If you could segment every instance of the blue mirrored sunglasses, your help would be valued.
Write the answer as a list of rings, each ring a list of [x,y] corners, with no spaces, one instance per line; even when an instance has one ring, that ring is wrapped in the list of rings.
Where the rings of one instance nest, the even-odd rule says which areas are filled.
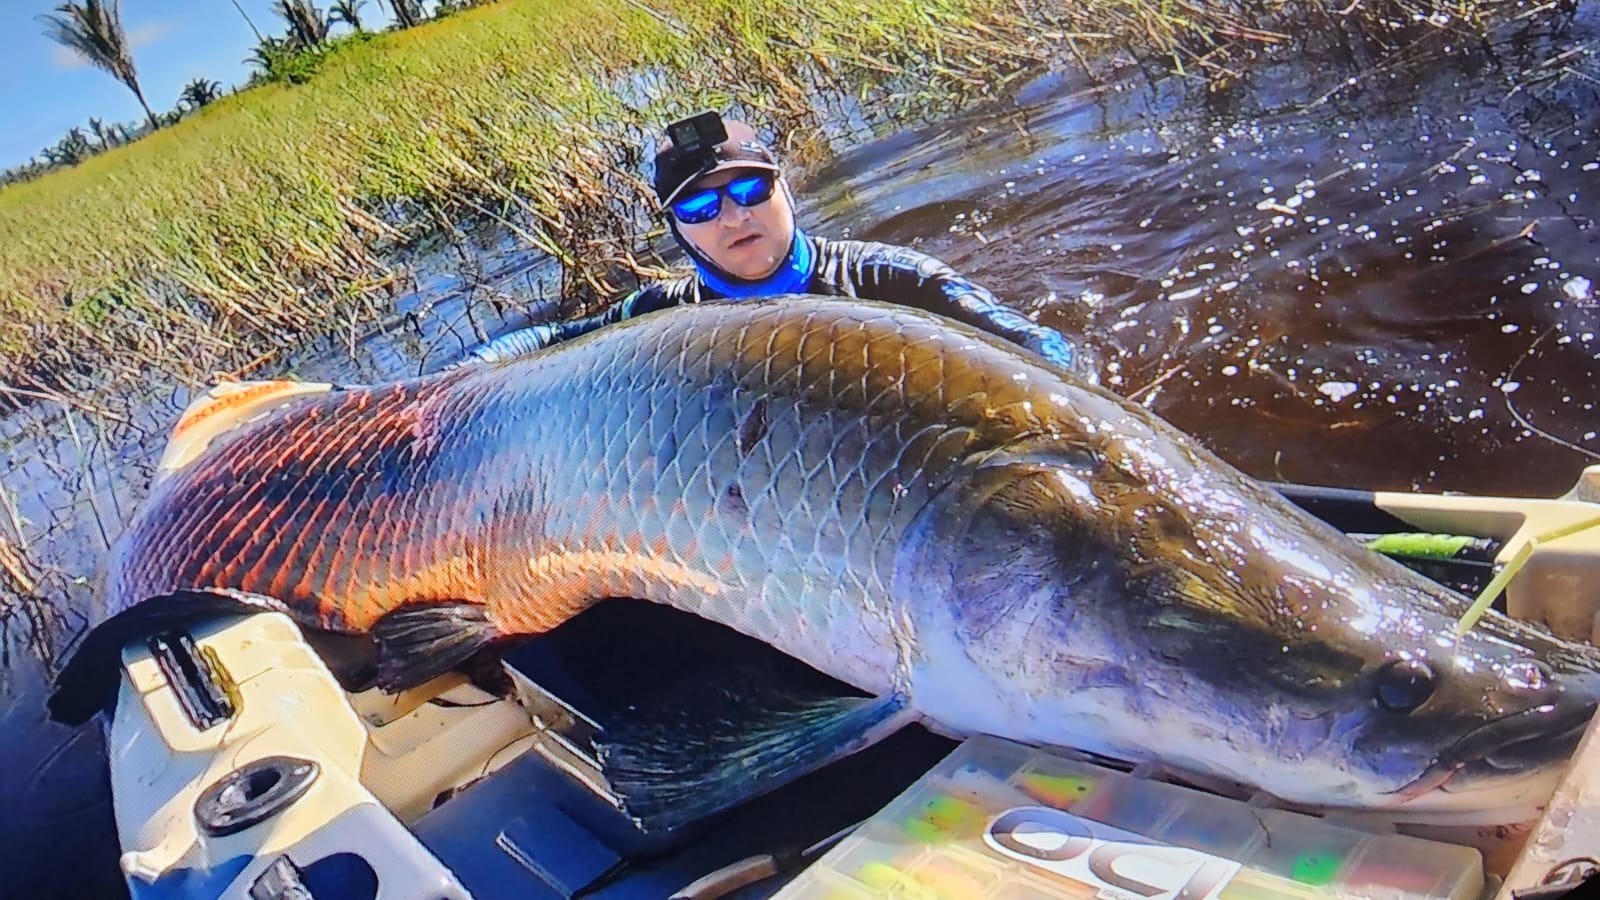
[[[740,176],[722,186],[700,189],[676,200],[671,205],[672,214],[683,224],[701,224],[716,219],[720,213],[722,196],[726,195],[741,207],[749,208],[757,206],[769,200],[773,192],[775,181],[774,173],[762,171]]]

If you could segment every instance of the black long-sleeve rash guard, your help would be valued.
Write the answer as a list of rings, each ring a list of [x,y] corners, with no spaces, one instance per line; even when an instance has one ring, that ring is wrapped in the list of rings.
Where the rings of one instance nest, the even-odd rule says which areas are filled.
[[[816,264],[804,292],[817,295],[852,297],[906,305],[961,321],[1023,346],[1064,368],[1079,369],[1079,360],[1074,344],[1055,330],[1036,323],[1000,302],[992,293],[935,258],[909,248],[873,242],[808,238]],[[538,325],[511,332],[472,350],[468,357],[482,361],[495,361],[525,354],[634,316],[686,303],[723,299],[713,288],[691,275],[645,286],[597,314],[581,318]]]

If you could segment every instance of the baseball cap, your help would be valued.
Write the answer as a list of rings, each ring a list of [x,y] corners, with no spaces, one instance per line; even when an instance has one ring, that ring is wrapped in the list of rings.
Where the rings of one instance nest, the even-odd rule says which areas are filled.
[[[655,158],[653,185],[657,197],[663,206],[670,204],[682,191],[696,180],[716,172],[732,169],[762,169],[774,172],[782,171],[773,153],[748,124],[735,120],[722,120],[715,112],[708,112],[668,125],[668,134],[680,136],[679,144],[667,137]],[[722,137],[715,144],[704,139]]]

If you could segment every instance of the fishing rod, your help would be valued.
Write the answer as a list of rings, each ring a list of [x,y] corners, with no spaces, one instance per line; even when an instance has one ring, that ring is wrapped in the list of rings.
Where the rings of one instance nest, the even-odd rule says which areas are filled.
[[[1503,548],[1503,541],[1485,537],[1420,531],[1381,507],[1375,491],[1280,482],[1265,482],[1273,489],[1307,512],[1338,529],[1363,546],[1395,559],[1429,577],[1464,593],[1476,594],[1485,588],[1495,576],[1495,561]]]

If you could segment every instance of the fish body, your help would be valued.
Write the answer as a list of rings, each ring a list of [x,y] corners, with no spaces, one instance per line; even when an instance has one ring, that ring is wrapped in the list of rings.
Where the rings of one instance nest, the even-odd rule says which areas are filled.
[[[984,733],[1169,765],[1248,784],[1306,805],[1522,815],[1544,800],[1600,694],[1600,654],[1496,614],[1457,637],[1464,599],[1349,541],[1228,465],[1147,411],[979,331],[909,309],[870,303],[794,298],[751,304],[706,304],[643,317],[534,355],[391,384],[307,394],[216,439],[159,483],[111,555],[106,592],[113,612],[179,589],[232,589],[276,598],[305,624],[428,648],[545,632],[604,597],[632,597],[663,603],[733,627],[952,734]],[[433,672],[414,652],[392,659],[391,683]]]

